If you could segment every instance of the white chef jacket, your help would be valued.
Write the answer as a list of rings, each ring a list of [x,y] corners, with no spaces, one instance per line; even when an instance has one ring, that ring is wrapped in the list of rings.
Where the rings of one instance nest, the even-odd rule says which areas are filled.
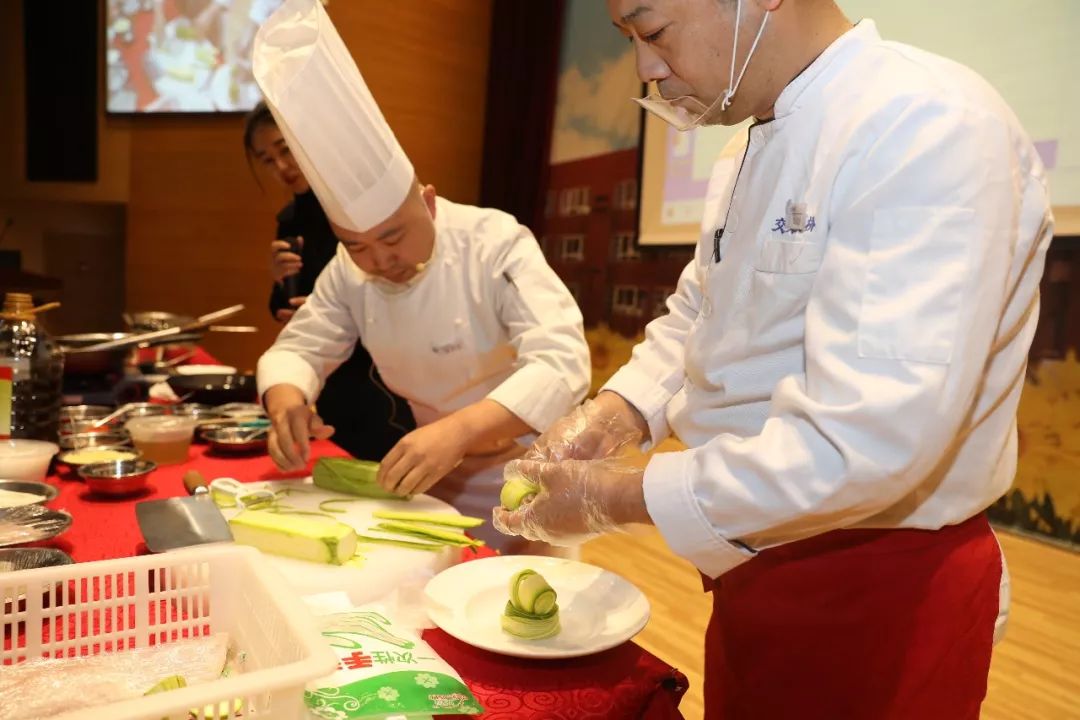
[[[742,164],[721,158],[710,184],[700,242],[663,316],[650,324],[631,361],[606,384],[643,412],[655,442],[674,431],[691,449],[655,456],[645,469],[644,490],[649,513],[671,547],[713,578],[751,558],[755,550],[841,527],[936,528],[963,521],[985,509],[1012,484],[1017,458],[1016,410],[1038,314],[1038,288],[1053,225],[1044,168],[1016,118],[992,88],[968,68],[917,49],[881,40],[872,21],[864,21],[840,38],[780,94],[774,120],[751,127]],[[717,262],[713,239],[723,227]]]
[[[351,260],[343,246],[319,276],[313,292],[257,364],[260,395],[275,384],[288,383],[300,388],[309,401],[315,401],[327,376],[351,355],[358,339],[364,343],[387,386],[409,402],[418,425],[425,425],[487,397],[497,402],[540,432],[582,400],[590,383],[590,366],[581,313],[567,288],[550,268],[530,231],[505,212],[460,205],[438,197],[435,216],[436,236],[434,254],[423,273],[404,290],[389,291],[386,284],[373,281]]]

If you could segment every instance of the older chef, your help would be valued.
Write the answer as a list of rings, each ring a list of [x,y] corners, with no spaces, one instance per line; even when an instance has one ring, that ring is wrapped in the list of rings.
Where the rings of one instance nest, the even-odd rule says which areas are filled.
[[[700,242],[667,308],[598,398],[547,430],[530,456],[507,467],[541,484],[537,499],[516,512],[495,512],[503,530],[557,543],[573,542],[631,522],[649,522],[710,581],[715,607],[706,638],[707,718],[978,718],[1003,591],[1003,558],[983,511],[1011,485],[1017,458],[1016,409],[1037,317],[1039,283],[1052,226],[1044,168],[1013,113],[989,85],[964,66],[882,38],[871,20],[852,26],[832,0],[607,0],[613,21],[635,46],[640,77],[659,86],[642,104],[680,129],[755,118],[742,147],[720,159],[709,189]],[[673,432],[690,447],[687,451],[654,455],[642,471],[613,453],[642,437],[655,444]]]
[[[310,408],[328,374],[350,356],[358,339],[369,352],[387,386],[409,401],[418,425],[382,459],[379,482],[398,494],[430,492],[470,515],[488,516],[498,500],[504,462],[521,454],[535,432],[542,431],[583,399],[589,383],[589,361],[580,312],[568,290],[548,266],[532,234],[506,213],[456,204],[435,196],[434,187],[421,185],[325,10],[314,0],[287,0],[261,29],[256,39],[253,71],[279,127],[341,241],[337,255],[322,272],[311,295],[258,364],[259,388],[272,421],[271,454],[282,469],[299,469],[309,460],[309,435],[328,437],[331,432]],[[480,536],[504,552],[546,551],[536,544],[481,529]]]

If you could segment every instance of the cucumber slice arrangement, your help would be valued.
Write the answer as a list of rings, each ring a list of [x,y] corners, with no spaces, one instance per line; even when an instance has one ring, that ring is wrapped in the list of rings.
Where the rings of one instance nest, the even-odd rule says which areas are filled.
[[[500,493],[500,503],[503,508],[510,511],[515,511],[525,504],[533,500],[539,491],[539,486],[523,476],[516,474],[512,474],[506,478]]]
[[[538,640],[555,636],[561,631],[556,592],[539,573],[530,569],[524,569],[515,574],[510,581],[510,596],[500,620],[503,631],[515,637],[527,640]]]

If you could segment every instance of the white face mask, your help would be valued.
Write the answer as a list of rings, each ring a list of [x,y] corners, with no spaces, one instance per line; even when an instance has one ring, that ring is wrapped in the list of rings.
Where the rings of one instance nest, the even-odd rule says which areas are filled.
[[[739,29],[741,24],[741,12],[742,0],[737,0],[737,9],[728,88],[709,107],[691,95],[666,100],[657,92],[633,101],[679,131],[687,131],[702,125],[706,118],[719,106],[721,111],[728,109],[732,102],[765,29],[769,16],[768,11],[764,16],[754,41],[737,77],[735,73],[737,58]],[[693,106],[692,109],[673,104],[680,101]]]

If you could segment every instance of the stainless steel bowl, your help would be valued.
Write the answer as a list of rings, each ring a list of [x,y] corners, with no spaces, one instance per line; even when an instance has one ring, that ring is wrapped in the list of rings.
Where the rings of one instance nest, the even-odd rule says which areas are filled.
[[[191,403],[185,403],[173,407],[173,414],[179,416],[192,417],[198,420],[215,420],[227,418],[226,416],[218,411],[212,406],[203,404]]]
[[[129,446],[107,446],[103,447],[81,448],[62,451],[56,458],[57,462],[64,465],[73,470],[77,471],[80,467],[90,464],[99,464],[103,462],[112,462],[119,460],[138,459],[141,455],[137,450]],[[102,451],[104,450],[113,451],[124,454],[128,457],[82,461],[78,460],[78,454],[90,451]]]
[[[62,450],[66,450],[107,447],[111,448],[116,447],[130,446],[131,441],[126,432],[111,428],[106,432],[61,434],[58,443]]]
[[[267,451],[268,429],[239,426],[226,426],[228,427],[208,428],[201,434],[215,452],[234,454],[247,454],[262,453]]]
[[[0,509],[0,547],[6,547],[49,539],[62,533],[72,524],[72,516],[64,511],[53,510],[39,505],[27,505],[19,507]]]
[[[239,419],[242,418],[266,417],[266,413],[262,406],[256,403],[233,402],[215,407],[216,412],[226,416]]]
[[[72,558],[66,553],[60,550],[51,548],[14,548],[12,549],[0,549],[0,573],[13,572],[44,567],[55,567],[73,564]]]
[[[29,504],[42,505],[54,499],[59,493],[57,488],[46,483],[15,480],[4,480],[0,479],[0,491],[7,491],[33,494],[41,497],[41,499]]]
[[[134,460],[117,461],[84,465],[79,468],[79,475],[84,478],[89,489],[93,492],[110,496],[124,496],[134,494],[146,488],[149,475],[157,468],[156,464],[147,460],[138,459]]]
[[[114,408],[102,405],[76,405],[61,407],[60,412],[61,424],[75,420],[96,419],[105,417],[112,413]]]
[[[59,430],[60,436],[73,435],[114,433],[119,431],[124,419],[121,415],[103,424],[97,424],[104,418],[90,418],[61,420]]]
[[[144,402],[142,403],[132,403],[127,406],[122,418],[123,421],[138,417],[142,417],[172,414],[172,406],[154,403]]]
[[[0,574],[16,572],[46,567],[58,567],[73,564],[72,558],[66,553],[60,550],[51,548],[0,548]],[[17,612],[26,612],[27,585],[10,585],[4,590],[0,590],[0,596],[4,603],[4,611],[9,614],[17,608]],[[48,594],[56,587],[61,593],[65,583],[60,580],[55,583],[42,586],[42,594],[48,608]]]

